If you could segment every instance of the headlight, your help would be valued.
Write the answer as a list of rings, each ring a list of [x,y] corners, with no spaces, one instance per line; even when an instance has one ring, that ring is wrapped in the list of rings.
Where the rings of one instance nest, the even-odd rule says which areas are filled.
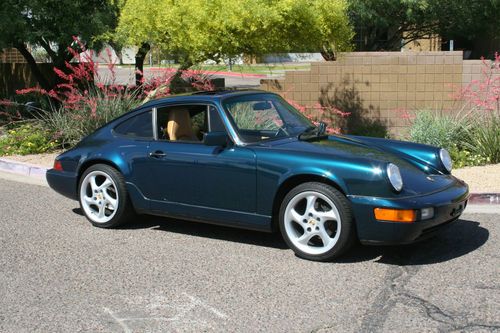
[[[387,175],[390,182],[394,189],[398,192],[402,190],[403,185],[403,181],[398,166],[390,162],[387,166]]]
[[[443,165],[449,173],[452,169],[452,161],[448,151],[445,149],[440,149],[439,154],[439,156]]]

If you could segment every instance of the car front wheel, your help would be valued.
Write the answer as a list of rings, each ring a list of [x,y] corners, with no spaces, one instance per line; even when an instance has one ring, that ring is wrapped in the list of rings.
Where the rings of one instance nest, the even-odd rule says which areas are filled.
[[[88,168],[82,175],[79,186],[79,199],[80,205],[87,219],[95,226],[103,228],[112,228],[123,224],[133,217],[134,212],[129,202],[124,180],[121,174],[113,167],[103,164],[97,164]]]
[[[352,245],[355,239],[355,235],[350,205],[346,197],[336,189],[323,183],[309,182],[300,185],[291,190],[285,197],[281,205],[279,216],[280,231],[284,239],[292,250],[300,257],[311,260],[320,261],[329,261],[341,255]]]

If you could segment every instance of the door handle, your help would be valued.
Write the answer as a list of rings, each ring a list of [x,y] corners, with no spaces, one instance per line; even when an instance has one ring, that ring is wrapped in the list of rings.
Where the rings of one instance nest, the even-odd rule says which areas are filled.
[[[160,150],[153,152],[149,153],[149,156],[153,158],[161,158],[166,156],[166,154],[162,151],[158,151]]]

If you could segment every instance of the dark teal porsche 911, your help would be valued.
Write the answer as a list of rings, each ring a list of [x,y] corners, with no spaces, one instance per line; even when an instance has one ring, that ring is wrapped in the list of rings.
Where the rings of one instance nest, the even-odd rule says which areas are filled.
[[[451,175],[452,162],[447,151],[436,147],[400,141],[345,135],[326,136],[323,124],[317,127],[278,95],[261,91],[217,91],[170,97],[149,102],[110,122],[84,139],[74,148],[58,156],[52,169],[47,172],[48,183],[56,191],[79,202],[85,215],[94,226],[105,228],[115,227],[127,222],[132,224],[139,214],[151,214],[269,232],[279,230],[287,244],[299,256],[311,260],[326,261],[342,255],[357,239],[364,244],[401,244],[414,242],[428,237],[458,218],[466,206],[468,197],[468,185]]]

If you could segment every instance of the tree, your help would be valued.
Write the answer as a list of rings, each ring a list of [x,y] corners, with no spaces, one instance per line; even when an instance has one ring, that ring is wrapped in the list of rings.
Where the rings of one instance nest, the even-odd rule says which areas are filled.
[[[44,76],[40,70],[27,45],[35,45],[40,46],[47,52],[55,67],[65,69],[65,62],[70,61],[73,57],[66,48],[74,43],[73,36],[77,36],[88,45],[92,45],[95,41],[95,37],[109,29],[113,23],[112,4],[104,0],[5,0],[0,9],[0,47],[14,47],[21,53],[26,60],[32,72],[42,88],[47,90],[51,89],[54,83],[49,78]]]
[[[356,39],[357,49],[370,51],[383,50],[400,50],[402,46],[417,39],[426,38],[433,34],[439,34],[444,40],[457,39],[473,43],[479,39],[498,38],[498,27],[500,23],[500,0],[477,0],[473,1],[465,0],[444,1],[440,0],[349,0],[349,15],[357,33]]]
[[[159,0],[152,2],[144,2],[140,0],[128,0],[122,10],[117,30],[118,34],[129,44],[139,46],[154,45],[180,62],[182,70],[208,59],[219,61],[227,57],[233,57],[240,54],[257,55],[268,53],[294,51],[318,51],[323,50],[325,54],[349,49],[353,33],[346,13],[347,3],[343,0],[235,0],[231,1],[221,0]]]
[[[433,0],[429,2],[429,11],[437,23],[436,33],[443,37],[446,41],[452,39],[458,41],[457,47],[473,50],[472,57],[477,58],[484,56],[490,56],[492,59],[495,51],[500,51],[500,36],[498,31],[500,24],[500,0],[482,0],[468,1],[464,0],[444,1]]]
[[[410,42],[427,36],[436,30],[437,24],[434,19],[428,15],[428,6],[427,1],[415,0],[349,0],[349,15],[357,33],[356,40],[358,49],[366,51],[373,51],[384,50],[393,51],[400,50],[404,43],[410,43]],[[405,38],[403,43],[403,35]]]

